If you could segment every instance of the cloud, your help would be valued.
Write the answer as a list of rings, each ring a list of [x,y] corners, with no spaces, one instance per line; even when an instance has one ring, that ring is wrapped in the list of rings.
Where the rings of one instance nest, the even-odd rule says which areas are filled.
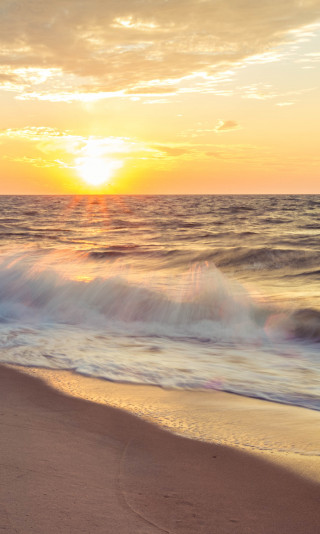
[[[0,143],[6,147],[1,159],[7,159],[11,161],[28,163],[35,166],[42,167],[63,167],[74,168],[76,158],[94,157],[98,158],[105,157],[111,157],[120,160],[135,157],[147,157],[156,153],[156,150],[137,140],[124,137],[112,137],[86,136],[76,135],[69,131],[60,131],[54,128],[42,127],[27,127],[19,129],[6,129],[0,131]],[[16,156],[18,146],[19,153],[23,152],[24,156]]]
[[[209,134],[215,134],[235,130],[241,129],[240,124],[234,120],[224,120],[220,119],[217,125],[213,128],[208,128],[203,126],[201,122],[198,123],[199,128],[191,128],[184,131],[180,133],[180,136],[186,138],[184,137],[191,138],[196,138],[206,136]]]
[[[319,66],[320,60],[320,55],[319,51],[314,53],[309,53],[305,54],[302,58],[296,60],[296,63],[300,63],[303,69],[311,69],[316,68]]]
[[[45,158],[37,157],[31,158],[33,157],[23,156],[19,157],[19,156],[4,155],[2,158],[13,162],[27,164],[40,168],[60,167],[64,168],[73,167],[66,163],[59,160],[52,160]]]
[[[238,91],[243,98],[261,100],[265,100],[272,99],[279,96],[272,86],[273,85],[260,83],[253,84],[249,85],[238,88]]]
[[[288,107],[294,105],[294,102],[293,102],[287,101],[289,102],[278,102],[276,105],[280,107]]]
[[[0,143],[3,149],[1,158],[13,162],[26,164],[36,167],[51,168],[62,168],[74,170],[79,166],[79,162],[94,158],[112,160],[122,165],[128,164],[136,167],[158,169],[170,169],[176,165],[191,162],[215,159],[227,162],[245,162],[249,165],[258,166],[263,164],[276,165],[279,158],[274,153],[272,148],[265,146],[257,146],[249,144],[219,144],[212,142],[202,142],[191,140],[181,143],[148,143],[138,139],[111,136],[107,137],[77,135],[72,132],[48,127],[27,127],[19,129],[10,129],[0,130]],[[236,121],[223,121],[227,123]]]
[[[268,147],[258,146],[247,144],[229,144],[227,145],[218,144],[209,146],[208,144],[205,148],[204,155],[209,158],[230,161],[245,161],[249,164],[259,164],[263,162],[271,163],[274,159],[273,152]]]
[[[242,98],[251,99],[262,100],[283,99],[275,105],[280,106],[285,106],[295,104],[296,98],[304,94],[312,92],[318,88],[315,86],[292,91],[277,91],[269,84],[256,83],[250,85],[237,88],[235,92],[239,93]]]
[[[269,50],[287,39],[293,40],[299,36],[298,30],[314,23],[320,16],[319,0],[283,0],[279,3],[272,0],[265,0],[261,3],[250,0],[226,0],[222,2],[217,0],[152,0],[130,0],[114,1],[88,0],[80,2],[73,0],[19,0],[4,0],[1,5],[0,28],[0,68],[4,69],[10,79],[0,79],[5,87],[34,97],[57,93],[65,96],[70,93],[105,93],[158,91],[149,87],[151,82],[165,93],[164,85],[181,84],[185,78],[192,76],[203,76],[207,85],[208,79],[241,63],[273,61],[279,58]],[[40,71],[48,71],[50,75],[43,78]],[[196,90],[201,90],[201,83]]]
[[[214,131],[218,133],[227,131],[239,129],[241,127],[240,126],[236,121],[230,120],[220,120]]]
[[[151,148],[157,151],[159,157],[173,157],[173,158],[192,154],[194,151],[191,146],[171,145],[173,146],[167,145],[161,145],[157,144],[159,145],[152,145]]]
[[[176,89],[168,86],[149,86],[145,87],[136,87],[128,90],[126,94],[136,94],[140,95],[147,94],[155,95],[160,94],[165,94],[169,93],[176,92]]]

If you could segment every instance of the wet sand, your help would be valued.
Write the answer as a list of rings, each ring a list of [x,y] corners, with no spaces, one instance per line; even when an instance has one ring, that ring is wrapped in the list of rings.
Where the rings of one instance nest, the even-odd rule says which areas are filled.
[[[1,418],[1,503],[0,526],[3,532],[24,534],[85,533],[153,534],[161,532],[187,534],[287,534],[314,534],[319,531],[320,511],[319,457],[313,454],[312,432],[304,437],[310,455],[262,451],[256,445],[251,453],[248,448],[227,445],[222,443],[207,443],[176,435],[115,406],[136,387],[84,379],[67,382],[72,396],[51,387],[39,378],[2,366],[0,370]],[[286,408],[292,414],[290,445],[295,435],[301,447],[301,422],[305,413],[309,429],[319,416],[311,411]],[[233,400],[223,394],[216,396],[220,432],[229,426]],[[92,390],[103,388],[109,405],[82,398],[73,391],[87,380],[93,385]],[[253,410],[243,404],[241,429],[248,420],[247,437],[264,414],[260,407]],[[136,388],[132,411],[138,412],[137,405],[148,405],[157,388]],[[192,392],[183,393],[185,405],[201,410]],[[176,397],[175,392],[157,391],[162,404]],[[273,441],[278,430],[281,442],[281,425],[274,407],[274,416],[278,422],[272,429]],[[101,400],[101,392],[95,396]],[[235,415],[241,421],[240,412]]]

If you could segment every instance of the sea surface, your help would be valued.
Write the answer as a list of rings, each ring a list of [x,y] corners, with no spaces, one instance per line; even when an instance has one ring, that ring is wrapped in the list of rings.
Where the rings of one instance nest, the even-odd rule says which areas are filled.
[[[19,365],[68,370],[113,381],[155,385],[177,389],[215,389],[320,410],[320,196],[0,196],[0,361]]]

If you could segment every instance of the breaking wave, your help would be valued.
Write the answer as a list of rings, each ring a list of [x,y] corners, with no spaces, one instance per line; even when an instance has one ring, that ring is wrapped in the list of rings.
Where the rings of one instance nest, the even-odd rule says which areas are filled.
[[[116,381],[159,385],[164,387],[220,389],[244,395],[320,409],[320,366],[319,357],[320,323],[318,284],[320,258],[317,233],[319,197],[227,197],[96,197],[0,197],[1,216],[0,295],[0,362],[73,370],[80,373]]]
[[[320,312],[312,309],[299,309],[288,311],[254,300],[240,284],[229,279],[211,263],[197,263],[187,273],[160,280],[156,275],[147,277],[145,273],[138,276],[121,265],[113,266],[102,275],[86,271],[86,264],[79,256],[66,254],[62,256],[42,255],[40,260],[29,254],[4,256],[0,265],[0,322],[21,321],[86,326],[127,331],[140,335],[157,335],[166,337],[185,336],[201,341],[235,341],[261,341],[269,338],[320,341]],[[68,264],[73,266],[70,272],[66,268]]]

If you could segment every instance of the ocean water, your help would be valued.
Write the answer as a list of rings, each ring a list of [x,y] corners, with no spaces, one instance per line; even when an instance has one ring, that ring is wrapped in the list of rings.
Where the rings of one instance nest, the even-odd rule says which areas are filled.
[[[320,410],[320,195],[307,196],[0,196],[0,361],[19,365],[68,370],[113,381],[155,385],[178,389],[215,389]]]

